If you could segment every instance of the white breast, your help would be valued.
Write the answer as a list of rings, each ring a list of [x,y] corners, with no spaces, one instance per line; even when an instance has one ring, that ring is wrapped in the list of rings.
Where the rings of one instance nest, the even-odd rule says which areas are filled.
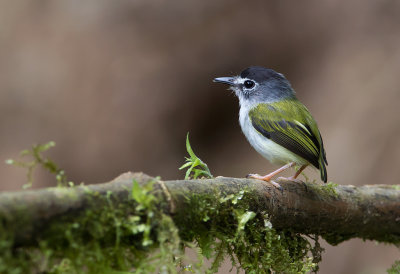
[[[248,114],[251,107],[247,107],[242,105],[240,110],[239,117],[239,121],[243,132],[247,139],[256,151],[272,163],[277,164],[285,164],[290,162],[294,162],[300,165],[308,164],[308,161],[298,156],[290,151],[267,138],[257,131],[255,129],[252,124]]]

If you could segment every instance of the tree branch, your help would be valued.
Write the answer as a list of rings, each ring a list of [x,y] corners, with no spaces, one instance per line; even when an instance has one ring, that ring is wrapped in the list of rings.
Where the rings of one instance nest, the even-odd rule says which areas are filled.
[[[290,229],[295,232],[306,234],[319,234],[332,244],[337,244],[347,239],[355,237],[386,242],[398,243],[400,239],[400,191],[396,186],[378,185],[369,185],[358,187],[347,185],[334,186],[296,181],[277,181],[282,186],[281,190],[270,184],[256,180],[220,177],[211,179],[193,180],[159,181],[154,184],[153,193],[157,196],[159,208],[169,215],[173,216],[185,209],[188,199],[194,195],[235,194],[244,189],[251,192],[249,206],[254,212],[267,212],[273,226],[277,229]],[[141,173],[132,173],[128,172],[107,183],[102,184],[64,188],[57,187],[38,190],[0,193],[0,223],[7,229],[13,229],[16,245],[20,246],[32,244],[37,237],[41,237],[45,227],[51,222],[55,222],[61,218],[68,218],[72,219],[80,213],[91,208],[101,208],[107,201],[103,198],[107,196],[121,203],[128,203],[132,188],[132,181],[135,180],[142,185],[152,180],[158,180]]]

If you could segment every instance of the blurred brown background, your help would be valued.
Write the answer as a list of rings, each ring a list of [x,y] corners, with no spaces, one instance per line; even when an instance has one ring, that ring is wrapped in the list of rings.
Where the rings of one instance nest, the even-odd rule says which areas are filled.
[[[400,76],[400,1],[371,1],[227,1],[142,0],[132,1],[0,1],[0,159],[16,158],[19,152],[35,143],[54,141],[58,144],[48,155],[65,170],[71,181],[89,183],[104,182],[128,170],[141,171],[167,179],[182,178],[184,173],[178,170],[185,157],[185,135],[189,130],[192,148],[209,166],[214,175],[241,177],[250,172],[265,173],[274,168],[251,148],[240,131],[237,99],[223,86],[211,82],[214,77],[234,75],[250,65],[267,66],[285,74],[296,90],[300,100],[307,105],[318,122],[325,144],[328,160],[328,179],[336,183],[357,185],[374,183],[397,184],[400,164]],[[395,247],[353,240],[335,247],[326,246],[320,273],[383,273],[400,254]],[[19,190],[26,180],[23,170],[0,163],[1,190]],[[38,170],[35,187],[54,184],[53,178]],[[308,174],[317,178],[317,172],[310,170]]]

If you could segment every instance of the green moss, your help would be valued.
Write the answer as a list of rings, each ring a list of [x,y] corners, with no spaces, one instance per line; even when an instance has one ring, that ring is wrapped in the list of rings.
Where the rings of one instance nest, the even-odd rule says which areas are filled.
[[[92,210],[88,210],[73,219],[62,218],[50,223],[31,247],[18,248],[14,245],[12,229],[0,226],[0,272],[15,273],[45,272],[52,273],[120,273],[132,271],[139,273],[153,273],[157,272],[172,273],[179,271],[200,272],[217,272],[224,258],[230,258],[234,267],[250,273],[266,273],[270,271],[290,273],[304,273],[315,268],[319,260],[321,250],[312,245],[306,237],[289,231],[273,229],[267,214],[250,205],[251,192],[241,191],[235,195],[227,195],[215,192],[208,195],[192,195],[173,218],[163,213],[160,208],[165,208],[152,191],[152,182],[142,187],[134,181],[129,203],[120,203],[110,191],[105,197],[91,192],[94,203],[102,199],[106,206]],[[184,252],[186,246],[198,251],[197,259],[189,261]],[[206,258],[211,260],[211,266],[207,269],[203,262]]]
[[[211,195],[194,195],[188,199],[185,211],[181,211],[175,218],[178,227],[191,223],[191,229],[180,230],[180,237],[186,242],[193,242],[197,243],[205,257],[213,261],[209,272],[216,272],[222,261],[226,257],[230,258],[232,265],[249,273],[266,273],[270,271],[290,273],[304,273],[317,267],[317,259],[321,250],[316,250],[304,236],[287,230],[275,230],[272,226],[266,213],[257,211],[257,208],[251,208],[250,203],[251,192],[243,191],[235,195],[226,195],[215,193]],[[312,252],[316,256],[311,256]]]
[[[396,190],[400,190],[400,185],[391,185],[392,188]]]
[[[388,274],[396,274],[400,273],[400,261],[398,260],[396,261],[395,261],[393,265],[392,265],[390,269],[387,270]]]
[[[338,197],[338,194],[336,190],[336,186],[337,188],[338,186],[339,185],[332,182],[329,182],[321,187],[323,188],[321,189],[325,189],[323,190],[333,196]]]
[[[52,273],[109,273],[109,271],[128,271],[132,269],[147,272],[159,271],[160,266],[175,270],[175,263],[171,258],[181,255],[182,251],[179,247],[180,240],[177,235],[177,230],[171,218],[156,209],[156,199],[150,192],[152,183],[138,188],[137,182],[133,188],[136,192],[126,204],[121,203],[110,193],[104,197],[92,193],[94,202],[108,205],[94,210],[88,210],[73,219],[62,218],[50,224],[41,232],[41,236],[29,247],[19,248],[15,246],[12,233],[13,229],[9,227],[0,227],[0,273],[25,273],[46,271]],[[99,199],[103,199],[103,203],[99,203]],[[140,196],[142,200],[137,200]]]
[[[327,184],[321,185],[313,183],[306,183],[306,187],[318,194],[318,199],[322,199],[323,200],[328,199],[332,199],[332,198],[336,199],[338,196],[338,194],[336,188],[339,185],[332,182],[328,182]]]

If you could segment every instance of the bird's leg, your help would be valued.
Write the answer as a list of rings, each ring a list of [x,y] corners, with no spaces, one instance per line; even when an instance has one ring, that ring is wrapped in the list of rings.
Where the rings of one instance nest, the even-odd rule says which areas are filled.
[[[308,165],[306,164],[307,165],[302,165],[299,170],[295,173],[295,175],[288,178],[289,180],[293,180],[297,178],[301,173]]]
[[[295,164],[296,163],[292,162],[288,164],[287,164],[276,170],[264,176],[261,176],[257,174],[249,174],[245,177],[248,178],[252,178],[261,180],[265,181],[270,182],[272,178],[273,177],[278,174],[289,168],[294,166]]]

